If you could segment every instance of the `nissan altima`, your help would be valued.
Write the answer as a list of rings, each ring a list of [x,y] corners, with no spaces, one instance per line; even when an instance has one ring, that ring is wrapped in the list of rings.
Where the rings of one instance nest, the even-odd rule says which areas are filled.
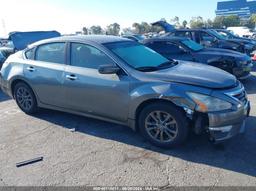
[[[21,110],[28,114],[32,114],[40,108],[45,108],[63,111],[126,125],[135,130],[139,130],[150,142],[158,146],[167,147],[178,145],[185,141],[189,130],[193,130],[197,134],[207,132],[210,138],[217,142],[231,138],[244,130],[246,118],[249,114],[250,106],[244,87],[233,75],[217,68],[189,62],[169,60],[151,49],[129,39],[109,36],[95,36],[79,36],[59,37],[38,42],[10,56],[3,64],[0,75],[1,88],[5,93],[14,98]]]

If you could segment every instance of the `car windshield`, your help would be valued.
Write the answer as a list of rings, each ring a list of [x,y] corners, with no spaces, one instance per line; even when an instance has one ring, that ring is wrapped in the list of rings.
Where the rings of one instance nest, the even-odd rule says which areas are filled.
[[[156,70],[163,69],[163,65],[166,69],[166,67],[170,67],[173,66],[174,61],[168,59],[162,56],[153,50],[145,46],[135,42],[125,41],[121,42],[109,43],[103,44],[120,58],[125,61],[128,65],[135,69],[140,70],[147,71],[144,69],[151,70]]]
[[[194,51],[199,51],[203,49],[204,47],[203,46],[199,44],[194,41],[190,40],[185,40],[181,41],[181,43],[191,50]]]
[[[216,37],[217,38],[221,40],[226,40],[226,38],[219,34],[217,31],[213,30],[209,30],[209,33]]]

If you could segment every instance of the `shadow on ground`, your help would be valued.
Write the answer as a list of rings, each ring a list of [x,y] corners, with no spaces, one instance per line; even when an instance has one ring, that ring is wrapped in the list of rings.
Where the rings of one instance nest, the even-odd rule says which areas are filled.
[[[40,113],[34,116],[61,126],[68,129],[75,128],[78,133],[83,133],[89,135],[122,143],[167,155],[180,158],[184,160],[196,163],[203,164],[252,176],[256,176],[256,159],[255,161],[256,153],[256,130],[255,126],[256,122],[256,117],[250,117],[247,122],[247,132],[221,145],[216,146],[209,142],[207,136],[197,136],[190,132],[187,143],[177,148],[168,150],[155,147],[150,144],[137,133],[126,127],[83,117],[60,112],[46,110],[42,110]]]
[[[0,102],[6,101],[10,99],[11,99],[11,98],[4,94],[0,88]]]

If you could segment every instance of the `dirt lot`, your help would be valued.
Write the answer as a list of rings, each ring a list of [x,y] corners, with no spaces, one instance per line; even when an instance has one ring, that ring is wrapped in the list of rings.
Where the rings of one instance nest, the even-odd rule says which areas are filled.
[[[228,185],[237,186],[256,186],[256,71],[252,78],[244,82],[252,104],[251,116],[248,120],[246,133],[235,138],[222,146],[215,147],[203,137],[191,135],[186,145],[182,147],[170,150],[163,150],[152,146],[134,132],[128,128],[108,123],[55,111],[43,110],[35,116],[27,116],[18,109],[14,101],[8,98],[0,91],[0,186],[7,185],[23,186],[72,185],[113,186],[186,186],[196,185],[213,186],[224,186]],[[44,156],[44,161],[19,168],[14,165],[18,162],[40,156]],[[77,132],[70,132],[71,128],[76,128]]]

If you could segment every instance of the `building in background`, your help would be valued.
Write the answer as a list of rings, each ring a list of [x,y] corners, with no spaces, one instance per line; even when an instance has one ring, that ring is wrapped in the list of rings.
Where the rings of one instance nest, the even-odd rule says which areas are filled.
[[[233,1],[228,1],[218,2],[217,6],[216,15],[217,16],[221,16],[238,15],[241,19],[245,20],[249,19],[249,18],[252,14],[256,14],[256,0],[231,0]]]

